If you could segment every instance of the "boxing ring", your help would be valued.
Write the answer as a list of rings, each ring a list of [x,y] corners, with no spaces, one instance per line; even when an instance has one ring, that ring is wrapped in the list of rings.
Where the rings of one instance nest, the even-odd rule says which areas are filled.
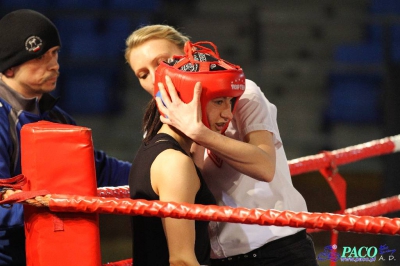
[[[23,189],[22,193],[16,193],[0,203],[5,207],[11,204],[23,203],[25,222],[27,265],[53,265],[56,260],[58,265],[101,265],[100,242],[98,223],[98,214],[138,215],[239,223],[299,227],[304,227],[310,232],[325,230],[331,232],[331,244],[336,244],[339,231],[375,234],[400,235],[400,218],[387,218],[382,215],[400,210],[400,195],[394,196],[351,208],[346,207],[346,182],[339,173],[338,166],[381,155],[398,152],[400,148],[400,135],[385,138],[337,150],[304,157],[288,161],[292,176],[313,171],[319,171],[327,181],[341,208],[335,213],[300,212],[238,208],[223,206],[205,205],[129,199],[129,186],[96,188],[93,148],[90,129],[76,126],[64,125],[41,121],[23,126],[21,133],[21,148],[22,174],[2,181],[1,186],[13,189]],[[132,258],[121,261],[108,263],[102,265],[133,265]],[[331,261],[331,265],[335,265],[335,261]]]

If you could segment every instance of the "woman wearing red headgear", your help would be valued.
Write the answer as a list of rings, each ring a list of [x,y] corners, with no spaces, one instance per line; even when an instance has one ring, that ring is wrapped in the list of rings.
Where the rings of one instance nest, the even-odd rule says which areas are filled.
[[[216,204],[215,200],[190,156],[190,148],[193,141],[175,128],[160,121],[160,114],[153,100],[144,117],[144,130],[146,136],[133,162],[129,182],[131,199],[141,199],[204,204]],[[162,61],[155,74],[161,83],[167,74],[179,85],[176,89],[185,101],[191,101],[193,97],[193,86],[200,79],[205,85],[205,90],[199,100],[204,108],[203,122],[213,131],[220,133],[224,131],[232,118],[237,100],[243,93],[245,80],[243,72],[240,67],[204,53],[197,51],[193,54],[191,49],[187,49],[188,55],[177,57],[168,63]],[[208,235],[208,222],[168,218],[132,216],[133,240],[133,260],[136,265],[209,265],[210,241]]]
[[[268,101],[258,86],[250,80],[246,80],[246,89],[237,104],[235,114],[223,135],[211,130],[201,122],[201,105],[198,100],[202,92],[201,84],[197,84],[194,89],[194,99],[189,103],[183,103],[176,92],[172,81],[166,76],[167,94],[162,86],[159,88],[166,108],[158,101],[160,109],[166,116],[161,117],[161,121],[178,129],[195,142],[192,148],[193,156],[218,204],[237,207],[301,211],[307,211],[305,200],[293,186],[285,153],[276,120],[277,112],[275,105]],[[313,243],[303,228],[252,225],[235,223],[211,222],[209,228],[212,249],[211,256],[212,260],[211,265],[301,265],[310,266],[317,265]],[[134,31],[127,39],[125,57],[143,88],[152,95],[155,89],[155,72],[161,61],[183,53],[185,43],[190,39],[168,25],[149,25]]]

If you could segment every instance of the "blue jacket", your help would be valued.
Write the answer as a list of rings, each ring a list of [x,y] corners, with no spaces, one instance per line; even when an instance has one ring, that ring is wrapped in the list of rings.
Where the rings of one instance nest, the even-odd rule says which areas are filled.
[[[0,79],[0,178],[8,178],[21,174],[20,141],[20,131],[23,125],[43,120],[66,124],[77,125],[72,117],[55,105],[57,100],[49,94],[44,94],[39,102],[36,98],[30,99],[26,99],[10,88]],[[24,265],[25,261],[25,251],[23,213],[23,209],[21,204],[14,204],[13,208],[8,209],[0,207],[0,265]],[[105,186],[115,186],[128,185],[128,180],[131,163],[120,161],[114,158],[108,157],[103,151],[95,151],[95,157],[97,181],[98,187]]]

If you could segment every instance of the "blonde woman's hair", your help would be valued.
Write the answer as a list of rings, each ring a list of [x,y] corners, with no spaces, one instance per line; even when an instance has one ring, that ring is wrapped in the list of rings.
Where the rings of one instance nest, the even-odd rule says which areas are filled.
[[[189,41],[189,37],[180,32],[173,27],[168,25],[154,24],[156,25],[149,25],[143,26],[136,30],[131,33],[126,40],[125,58],[128,62],[131,50],[134,48],[151,39],[165,39],[173,43],[183,50],[185,43]]]

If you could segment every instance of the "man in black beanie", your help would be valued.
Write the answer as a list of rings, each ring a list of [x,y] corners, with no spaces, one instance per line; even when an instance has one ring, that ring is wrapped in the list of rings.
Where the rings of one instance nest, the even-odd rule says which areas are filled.
[[[50,49],[54,47],[61,48],[61,43],[57,28],[55,26],[50,20],[41,14],[31,10],[18,10],[8,14],[1,19],[0,30],[0,72],[2,73],[12,67],[17,66],[32,59],[42,56]]]
[[[76,124],[72,117],[56,105],[57,100],[49,94],[55,89],[59,73],[58,54],[61,44],[57,28],[47,17],[33,10],[22,9],[14,11],[4,16],[0,21],[0,178],[8,178],[21,174],[20,145],[19,139],[21,127],[26,124],[44,120],[72,125]],[[24,225],[23,220],[23,209],[21,204],[15,204],[10,208],[0,208],[0,265],[26,265]],[[109,157],[103,151],[95,151],[97,186],[119,186],[128,184],[128,177],[131,164]]]

